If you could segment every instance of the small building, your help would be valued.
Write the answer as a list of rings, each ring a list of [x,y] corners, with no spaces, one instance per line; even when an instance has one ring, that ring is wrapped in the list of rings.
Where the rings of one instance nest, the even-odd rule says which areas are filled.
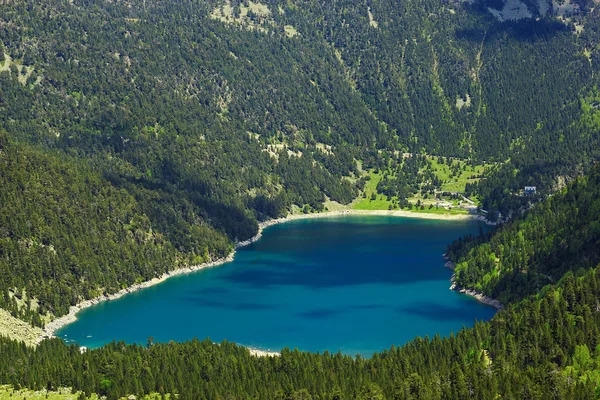
[[[534,186],[525,186],[524,189],[524,194],[527,196],[535,195],[536,193],[536,187]]]

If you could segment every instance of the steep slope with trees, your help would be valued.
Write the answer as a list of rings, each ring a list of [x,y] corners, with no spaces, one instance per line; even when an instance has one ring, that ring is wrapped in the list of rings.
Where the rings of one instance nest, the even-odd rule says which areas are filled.
[[[558,177],[566,179],[588,171],[599,155],[598,35],[600,10],[591,8],[569,20],[551,17],[500,23],[479,3],[427,0],[360,2],[341,0],[327,2],[270,0],[265,2],[51,0],[46,2],[14,0],[0,6],[0,307],[37,326],[80,300],[115,291],[179,267],[221,257],[230,251],[234,242],[252,238],[260,221],[285,215],[292,209],[323,211],[326,198],[348,205],[361,192],[366,182],[365,170],[385,169],[376,190],[404,206],[408,195],[422,184],[432,191],[439,186],[424,157],[409,157],[407,153],[463,158],[471,163],[495,163],[479,183],[467,186],[467,194],[480,195],[485,209],[507,213],[530,202],[517,193],[525,185],[537,185],[542,196],[551,193]],[[134,393],[179,393],[181,399],[228,397],[239,398],[451,398],[478,397],[589,398],[598,392],[597,271],[598,257],[599,173],[597,169],[498,232],[452,244],[448,253],[457,263],[457,282],[510,303],[495,319],[447,339],[422,339],[368,359],[284,351],[280,358],[254,359],[243,348],[197,341],[144,347],[115,344],[83,354],[59,341],[45,341],[37,350],[0,338],[0,381],[34,388],[64,385],[113,397]],[[122,372],[129,371],[140,379],[131,379]]]
[[[116,188],[95,171],[93,166],[64,154],[59,157],[24,145],[14,144],[3,133],[0,137],[0,205],[0,287],[2,292],[0,306],[14,315],[36,325],[43,324],[42,318],[65,314],[70,307],[83,299],[114,292],[137,283],[151,279],[175,268],[205,262],[228,255],[232,247],[225,234],[202,222],[202,218],[191,203],[187,210],[174,208],[166,195],[155,203],[163,210],[164,218],[173,222],[170,228],[171,237],[184,236],[185,240],[171,242],[166,235],[153,225],[136,199],[124,189]]]
[[[503,302],[519,299],[529,294],[536,292],[546,285],[557,281],[566,271],[595,266],[600,259],[600,166],[596,166],[589,175],[579,178],[561,192],[553,196],[530,211],[526,217],[501,226],[499,230],[476,238],[465,238],[450,245],[447,254],[456,263],[455,280],[459,286],[474,289],[490,296],[499,298]]]
[[[359,172],[355,161],[403,153],[424,153],[506,163],[506,174],[494,173],[493,185],[473,188],[484,196],[484,207],[508,211],[512,192],[529,183],[548,191],[557,175],[573,176],[599,154],[595,100],[598,11],[577,17],[583,30],[551,18],[499,23],[479,4],[414,0],[400,5],[391,0],[361,4],[353,2],[271,1],[266,4],[243,2],[209,2],[188,0],[181,2],[9,2],[0,11],[5,28],[1,35],[5,57],[2,90],[2,121],[11,135],[52,148],[70,149],[81,157],[112,157],[127,166],[126,172],[111,165],[104,166],[113,179],[124,178],[153,189],[157,185],[175,185],[186,198],[202,198],[205,211],[227,231],[230,238],[246,238],[249,232],[236,232],[211,200],[226,207],[252,211],[260,218],[273,217],[256,209],[255,196],[274,202],[271,214],[283,213],[291,203],[319,210],[325,196],[347,204],[360,189],[350,183]],[[287,168],[275,160],[282,151],[295,159]],[[310,185],[297,185],[310,177]]]

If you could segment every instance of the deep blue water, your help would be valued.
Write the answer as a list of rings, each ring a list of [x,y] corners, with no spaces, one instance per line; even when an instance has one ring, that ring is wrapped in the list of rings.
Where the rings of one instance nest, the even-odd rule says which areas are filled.
[[[157,341],[184,341],[195,337],[219,342],[224,339],[255,348],[277,350],[286,347],[312,351],[325,351],[367,355],[397,345],[401,345],[417,336],[447,335],[480,320],[490,319],[496,310],[469,297],[449,290],[451,271],[445,268],[442,255],[448,243],[466,233],[478,233],[481,224],[471,221],[441,221],[379,216],[346,216],[329,218],[298,220],[267,228],[259,241],[239,250],[233,262],[214,268],[172,278],[159,285],[129,294],[117,300],[102,303],[79,312],[78,321],[58,331],[57,336],[90,347],[97,347],[112,340],[143,343],[151,336]]]

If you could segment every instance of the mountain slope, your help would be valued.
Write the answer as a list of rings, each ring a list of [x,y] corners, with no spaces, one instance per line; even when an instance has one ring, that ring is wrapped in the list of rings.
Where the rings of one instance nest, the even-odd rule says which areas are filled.
[[[595,266],[600,259],[600,167],[596,166],[587,177],[579,178],[561,192],[553,196],[530,211],[525,218],[516,220],[500,227],[498,231],[476,238],[466,238],[450,245],[447,253],[448,257],[456,263],[455,276],[457,285],[476,290],[505,302],[519,299],[529,294],[539,291],[543,286],[557,281],[566,271]]]
[[[172,209],[170,217],[174,225],[171,230],[193,238],[187,240],[189,246],[184,253],[179,252],[164,234],[154,227],[135,198],[124,190],[114,187],[89,165],[64,154],[54,155],[27,146],[14,144],[4,134],[0,138],[0,205],[0,285],[1,291],[0,306],[16,316],[39,326],[48,318],[65,314],[71,306],[85,299],[112,292],[155,277],[182,265],[196,264],[227,255],[232,249],[225,235],[202,223],[199,216],[185,214],[183,210]],[[164,207],[168,207],[168,196],[160,200]]]
[[[470,247],[469,257],[480,248],[484,250],[509,237],[519,239],[522,247],[510,253],[520,257],[520,268],[538,275],[549,259],[555,263],[546,271],[559,279],[538,290],[535,279],[526,286],[508,286],[505,292],[514,300],[487,322],[481,322],[448,337],[419,338],[399,348],[395,347],[366,359],[335,354],[312,354],[284,349],[278,357],[253,357],[247,349],[225,342],[216,345],[208,340],[177,343],[154,344],[150,338],[146,346],[116,343],[83,352],[75,345],[68,345],[59,339],[45,340],[36,349],[6,338],[0,338],[0,382],[34,389],[66,387],[106,396],[111,399],[131,394],[168,393],[177,394],[179,399],[250,398],[302,399],[408,399],[489,398],[584,399],[596,398],[600,390],[600,349],[597,339],[600,333],[600,267],[592,257],[596,250],[597,207],[600,167],[596,167],[591,175],[572,184],[563,194],[555,196],[538,205],[525,217],[473,242],[464,241],[453,246],[454,254],[467,243]],[[553,240],[564,241],[565,246],[552,247]],[[528,249],[540,249],[538,256],[531,255]],[[538,228],[537,235],[531,228],[534,222]],[[514,283],[528,282],[517,278]],[[523,298],[525,292],[534,293]]]
[[[257,231],[257,221],[283,216],[292,210],[321,211],[326,199],[347,204],[364,192],[368,169],[383,169],[383,183],[374,189],[404,207],[413,193],[432,194],[444,184],[429,173],[416,153],[461,157],[471,162],[497,161],[478,184],[468,187],[469,194],[479,194],[490,212],[514,210],[528,201],[516,195],[524,184],[537,185],[542,194],[550,193],[556,176],[570,177],[583,171],[598,157],[597,31],[599,10],[591,10],[571,21],[548,18],[499,23],[477,4],[414,0],[400,4],[390,0],[371,3],[294,1],[248,2],[65,1],[7,2],[0,7],[0,123],[5,133],[3,214],[2,305],[14,314],[40,325],[48,312],[58,316],[80,299],[119,289],[179,266],[225,255],[234,242],[251,238]],[[475,285],[489,270],[470,280],[458,277],[464,285]]]
[[[2,7],[1,19],[19,28],[18,33],[6,31],[2,38],[7,57],[20,69],[15,74],[8,69],[2,95],[18,100],[3,105],[7,129],[20,137],[53,146],[76,148],[85,154],[109,152],[132,163],[140,174],[171,182],[191,180],[191,170],[202,173],[195,179],[217,191],[218,179],[229,179],[234,190],[245,194],[256,175],[274,177],[268,152],[287,146],[296,154],[319,156],[319,145],[333,146],[326,169],[337,179],[355,170],[352,158],[361,159],[375,151],[403,151],[518,163],[517,170],[535,160],[538,166],[563,161],[562,169],[587,160],[597,147],[597,129],[572,126],[585,112],[582,102],[596,85],[597,11],[580,17],[584,29],[575,35],[572,24],[549,19],[499,23],[475,4],[414,0],[401,5],[390,0],[369,4],[341,1],[322,4],[309,1],[254,3],[254,11],[239,2],[95,2],[93,8],[82,2],[31,3],[13,2]],[[292,27],[297,34],[291,38],[284,27]],[[272,194],[278,186],[263,183]],[[333,192],[331,184],[316,191]],[[295,201],[309,203],[302,195]],[[348,196],[336,196],[345,203]]]

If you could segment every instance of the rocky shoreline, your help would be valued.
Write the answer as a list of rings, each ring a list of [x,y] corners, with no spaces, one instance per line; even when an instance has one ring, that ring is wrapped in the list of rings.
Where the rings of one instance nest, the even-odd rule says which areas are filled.
[[[467,289],[460,286],[456,284],[455,279],[455,274],[453,274],[451,278],[451,285],[449,289],[468,295],[475,298],[475,299],[484,304],[494,307],[498,310],[500,310],[504,307],[502,303],[496,299],[492,298],[472,289]],[[456,264],[449,259],[445,253],[443,256],[446,261],[444,266],[454,271]]]
[[[254,348],[248,347],[248,349],[251,355],[258,357],[273,357],[280,356],[279,352],[268,351],[256,349]]]
[[[227,257],[210,262],[194,266],[174,270],[166,273],[161,276],[142,283],[133,285],[114,294],[99,296],[95,298],[83,301],[74,306],[70,307],[69,313],[54,320],[46,324],[43,330],[44,334],[39,337],[37,341],[38,343],[42,340],[47,338],[54,337],[54,333],[61,328],[77,320],[76,314],[80,311],[86,308],[104,301],[108,301],[117,299],[129,293],[156,285],[171,277],[189,273],[203,269],[217,266],[233,260],[234,252]]]
[[[161,276],[139,284],[132,285],[113,294],[99,296],[95,298],[82,301],[76,305],[70,307],[69,313],[53,320],[46,324],[41,335],[35,340],[38,345],[42,340],[54,337],[55,332],[65,326],[77,320],[77,313],[86,308],[105,301],[115,300],[127,294],[162,283],[168,278],[222,265],[233,260],[237,249],[248,245],[258,240],[262,237],[262,230],[269,226],[295,219],[291,216],[289,217],[272,220],[267,221],[259,224],[259,229],[257,235],[243,242],[236,243],[233,251],[227,257],[198,265],[178,269],[167,272]],[[262,356],[272,356],[280,353],[254,349],[250,349],[253,355]]]
[[[482,303],[497,308],[495,309],[500,310],[504,307],[501,302],[497,300],[487,296],[481,293],[471,289],[466,289],[459,286],[453,281],[451,287],[450,285],[450,290],[458,291],[459,292],[473,297]]]

